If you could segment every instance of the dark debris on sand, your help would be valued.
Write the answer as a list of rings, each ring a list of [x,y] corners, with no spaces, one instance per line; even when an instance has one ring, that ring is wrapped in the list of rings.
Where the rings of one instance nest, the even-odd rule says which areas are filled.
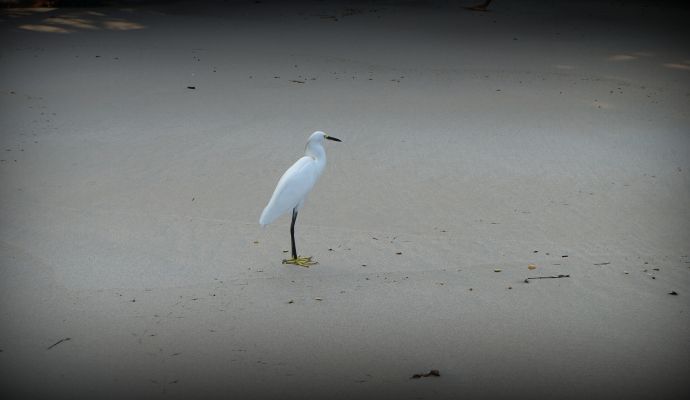
[[[440,377],[440,371],[436,369],[433,369],[428,372],[429,373],[423,374],[415,374],[409,379],[418,379],[424,377],[429,377],[433,376],[436,377]]]

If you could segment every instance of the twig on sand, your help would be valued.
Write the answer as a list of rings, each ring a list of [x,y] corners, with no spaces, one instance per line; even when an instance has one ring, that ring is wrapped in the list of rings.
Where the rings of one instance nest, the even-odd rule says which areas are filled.
[[[415,374],[410,378],[413,379],[418,379],[424,377],[428,377],[433,376],[440,377],[440,371],[436,369],[432,369],[434,370],[430,370],[428,373],[424,374]]]
[[[525,283],[529,283],[529,280],[534,279],[552,279],[565,278],[569,278],[570,276],[569,274],[565,275],[561,274],[558,275],[546,276],[533,277],[529,277],[524,280]]]
[[[66,338],[61,339],[47,348],[46,350],[49,350],[63,342],[72,340],[68,337]]]
[[[488,7],[492,0],[487,0],[483,3],[472,6],[470,6],[464,7],[467,9],[471,11],[480,11],[484,12],[489,11]]]
[[[608,265],[612,263],[608,262],[603,262],[601,263],[595,263],[592,265],[599,266]]]

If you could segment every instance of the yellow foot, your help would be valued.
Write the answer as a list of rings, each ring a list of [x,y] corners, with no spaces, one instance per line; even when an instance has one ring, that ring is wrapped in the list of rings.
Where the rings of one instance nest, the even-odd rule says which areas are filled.
[[[312,261],[312,257],[311,256],[309,257],[299,257],[291,259],[286,259],[282,260],[283,265],[284,264],[291,264],[300,266],[308,268],[309,266],[314,265],[319,263],[315,261]]]

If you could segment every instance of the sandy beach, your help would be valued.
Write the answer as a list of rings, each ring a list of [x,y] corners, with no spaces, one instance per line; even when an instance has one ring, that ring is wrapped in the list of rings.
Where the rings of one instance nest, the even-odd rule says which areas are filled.
[[[485,13],[464,8],[482,1],[267,1],[133,2],[88,7],[2,8],[0,17],[0,388],[5,399],[547,399],[670,399],[690,396],[690,48],[686,40],[689,11],[666,3],[494,1]],[[262,229],[257,221],[281,174],[303,153],[307,137],[319,129],[344,141],[325,144],[329,163],[299,216],[295,233],[300,254],[313,256],[320,264],[307,268],[280,264],[290,248],[289,214]],[[411,379],[435,369],[441,375]]]

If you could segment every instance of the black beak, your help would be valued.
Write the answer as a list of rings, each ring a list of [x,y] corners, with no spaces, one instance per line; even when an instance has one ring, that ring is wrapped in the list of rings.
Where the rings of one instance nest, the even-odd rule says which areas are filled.
[[[325,135],[324,137],[329,140],[330,140],[338,142],[343,142],[339,139],[331,136]]]

